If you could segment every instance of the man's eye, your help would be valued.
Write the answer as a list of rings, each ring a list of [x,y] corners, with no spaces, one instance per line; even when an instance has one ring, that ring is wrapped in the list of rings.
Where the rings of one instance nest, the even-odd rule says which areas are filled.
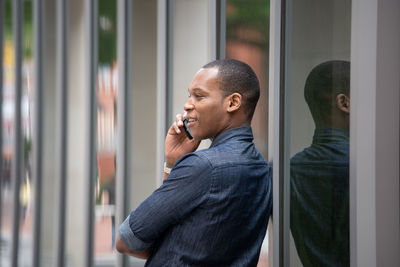
[[[188,98],[193,97],[197,99],[200,99],[204,97],[203,95],[195,93],[193,94],[188,93]]]

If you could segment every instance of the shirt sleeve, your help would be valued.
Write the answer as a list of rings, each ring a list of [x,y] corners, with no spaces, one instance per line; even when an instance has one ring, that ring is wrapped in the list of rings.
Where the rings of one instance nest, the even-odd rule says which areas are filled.
[[[151,246],[151,243],[148,243],[144,242],[135,236],[129,225],[130,216],[130,214],[120,226],[119,229],[119,234],[121,239],[131,251],[143,251],[147,249],[147,248]]]
[[[170,174],[161,187],[156,190],[133,211],[119,228],[119,233],[121,238],[131,251],[143,251],[149,247],[171,226],[178,223],[197,207],[204,203],[207,198],[211,183],[211,165],[207,159],[193,153],[189,153],[177,161]]]

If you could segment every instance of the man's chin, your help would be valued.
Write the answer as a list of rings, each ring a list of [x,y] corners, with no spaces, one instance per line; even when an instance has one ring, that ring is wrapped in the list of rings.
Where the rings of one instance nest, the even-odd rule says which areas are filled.
[[[212,132],[205,130],[207,131],[202,131],[198,128],[193,128],[195,127],[191,128],[190,127],[190,131],[192,136],[195,140],[201,141],[202,140],[213,139],[212,134]]]
[[[201,135],[194,133],[191,129],[191,134],[193,138],[194,139],[198,141],[200,141],[206,139],[208,138],[206,138]]]

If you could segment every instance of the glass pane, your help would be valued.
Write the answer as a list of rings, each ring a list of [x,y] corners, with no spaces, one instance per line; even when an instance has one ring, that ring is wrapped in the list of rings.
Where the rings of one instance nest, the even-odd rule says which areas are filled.
[[[24,1],[23,6],[24,14],[23,29],[22,95],[21,100],[21,119],[23,147],[22,154],[20,185],[19,198],[20,211],[19,226],[19,251],[18,259],[19,265],[27,265],[31,259],[32,247],[32,223],[33,199],[32,166],[32,110],[33,89],[32,30],[32,1]],[[15,67],[13,30],[12,19],[12,1],[5,1],[4,49],[3,72],[3,123],[0,128],[3,134],[3,149],[1,158],[3,165],[2,182],[0,186],[2,199],[1,216],[0,253],[0,266],[10,264],[10,255],[12,235],[12,210],[13,206],[12,175],[13,142],[15,137],[14,129],[15,117]]]
[[[268,154],[267,145],[268,123],[268,90],[269,36],[269,0],[253,0],[249,1],[237,0],[228,0],[226,8],[226,58],[231,58],[240,60],[250,65],[256,73],[260,82],[260,97],[252,122],[252,128],[254,132],[254,141],[257,147],[266,159]]]
[[[115,210],[116,190],[115,186],[116,172],[116,156],[117,90],[117,81],[118,77],[116,57],[117,33],[116,13],[117,5],[116,0],[101,0],[99,3],[99,57],[97,99],[98,102],[97,113],[97,182],[95,192],[96,197],[94,235],[94,254],[96,266],[111,266],[115,260],[115,252],[114,248],[115,242]]]
[[[1,215],[0,248],[0,266],[6,266],[10,264],[10,259],[11,239],[12,231],[11,226],[12,222],[12,203],[11,168],[13,144],[13,132],[14,110],[14,53],[12,31],[12,15],[11,2],[7,0],[6,4],[5,15],[4,36],[3,63],[3,83],[2,124],[0,128],[3,136],[2,165],[3,169],[1,175],[2,175],[1,194],[2,198]]]
[[[24,1],[24,32],[23,36],[24,40],[24,51],[23,68],[22,73],[23,77],[21,106],[23,146],[23,168],[21,180],[20,197],[21,212],[20,219],[19,261],[19,265],[26,265],[30,264],[32,251],[32,242],[33,234],[32,230],[33,216],[33,182],[32,178],[33,164],[33,138],[32,134],[33,130],[33,105],[34,91],[33,69],[34,65],[32,56],[33,52],[33,29],[32,6],[32,1]]]
[[[343,0],[333,0],[325,1],[307,0],[305,1],[287,1],[286,35],[285,108],[285,182],[291,193],[284,199],[290,199],[290,208],[285,215],[290,217],[290,239],[286,240],[289,250],[291,266],[349,266],[349,126],[350,104],[350,35],[351,1]]]
[[[268,66],[269,60],[269,16],[270,0],[253,0],[249,1],[237,0],[228,0],[226,6],[226,58],[231,58],[240,60],[250,65],[256,73],[260,82],[260,97],[252,121],[252,128],[254,136],[254,142],[258,150],[261,152],[265,159],[268,159],[268,97],[268,74],[269,70]],[[270,229],[269,227],[261,251],[258,266],[261,267],[268,266],[268,235]]]

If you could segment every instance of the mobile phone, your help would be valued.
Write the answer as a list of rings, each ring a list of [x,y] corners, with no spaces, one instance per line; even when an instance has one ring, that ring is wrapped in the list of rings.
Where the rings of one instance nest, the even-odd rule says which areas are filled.
[[[186,125],[190,122],[186,119],[184,119],[183,122],[183,127],[186,134],[189,139],[193,139],[192,135],[191,135],[189,127]]]

